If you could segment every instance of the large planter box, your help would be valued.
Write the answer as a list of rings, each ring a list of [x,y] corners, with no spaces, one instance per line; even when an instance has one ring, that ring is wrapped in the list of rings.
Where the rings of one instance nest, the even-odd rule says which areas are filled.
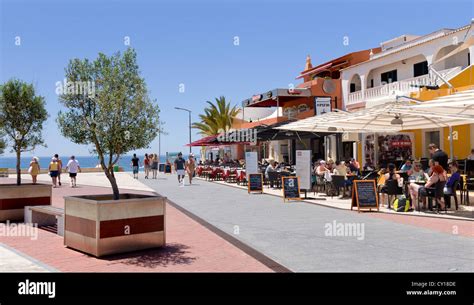
[[[119,200],[113,200],[112,195],[94,195],[65,197],[64,242],[65,246],[99,257],[106,255],[133,251],[164,246],[166,242],[166,223],[165,219],[166,213],[166,197],[158,196],[130,194],[121,194]]]
[[[15,184],[0,184],[0,221],[22,221],[24,217],[24,206],[45,205],[51,205],[52,187],[50,184],[40,184],[24,183],[19,186]]]

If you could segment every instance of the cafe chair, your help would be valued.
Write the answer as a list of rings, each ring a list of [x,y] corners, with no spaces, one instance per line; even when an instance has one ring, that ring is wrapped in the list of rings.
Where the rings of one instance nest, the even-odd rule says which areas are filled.
[[[432,199],[435,199],[435,207],[439,213],[440,209],[440,202],[444,197],[444,189],[446,182],[447,181],[440,181],[436,183],[434,187],[425,188],[426,190],[426,194],[425,196],[428,200],[428,206],[429,210],[433,209],[432,203]],[[418,209],[419,207],[420,199],[420,195],[419,193],[418,200]],[[445,202],[445,211],[447,214],[447,206]]]
[[[268,180],[270,188],[274,188],[275,187],[279,188],[280,183],[279,182],[280,177],[281,179],[281,175],[277,172],[268,172]]]
[[[315,184],[314,191],[320,193],[318,192],[322,192],[324,193],[326,189],[326,182],[323,176],[317,175],[316,176],[316,180]]]
[[[388,197],[388,207],[390,210],[391,206],[391,205],[398,195],[403,195],[403,188],[398,186],[398,180],[389,180],[384,184],[387,186],[386,190],[387,192],[386,193]]]
[[[331,184],[337,195],[338,197],[340,194],[340,189],[343,188],[343,193],[345,193],[346,184],[345,181],[345,177],[342,175],[332,175],[332,179]],[[331,198],[333,197],[334,193],[335,192],[331,192]]]
[[[456,180],[451,188],[450,193],[448,194],[444,194],[444,199],[446,207],[447,208],[451,208],[451,197],[454,197],[455,205],[455,209],[458,210],[458,203],[457,192],[458,188],[461,192],[462,190],[462,189],[460,185],[461,180]],[[462,192],[461,194],[461,201],[462,199]]]

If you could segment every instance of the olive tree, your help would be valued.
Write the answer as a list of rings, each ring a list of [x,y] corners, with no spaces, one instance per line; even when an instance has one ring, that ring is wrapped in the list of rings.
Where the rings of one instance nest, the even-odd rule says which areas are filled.
[[[22,152],[34,150],[37,146],[41,145],[45,146],[42,136],[42,131],[43,123],[48,119],[48,114],[45,108],[45,101],[44,97],[36,95],[34,86],[17,79],[12,79],[0,86],[0,124],[2,131],[7,137],[7,142],[16,154],[16,163],[17,185],[21,185],[21,169],[20,164]],[[1,151],[2,144],[0,144]]]
[[[59,91],[59,100],[66,110],[59,112],[57,120],[61,133],[75,143],[80,144],[91,145],[93,153],[98,155],[100,165],[112,187],[114,199],[119,199],[119,191],[114,173],[114,166],[121,156],[132,150],[147,148],[158,132],[159,109],[155,102],[150,99],[145,82],[140,73],[136,58],[136,52],[129,47],[123,54],[119,52],[111,56],[100,53],[96,59],[92,61],[85,59],[71,59],[65,71],[65,79],[64,86]]]

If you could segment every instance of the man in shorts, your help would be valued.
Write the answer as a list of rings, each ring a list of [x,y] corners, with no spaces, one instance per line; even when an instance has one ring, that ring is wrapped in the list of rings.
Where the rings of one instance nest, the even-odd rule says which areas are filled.
[[[138,179],[139,167],[139,158],[137,158],[136,154],[133,154],[133,159],[132,157],[131,162],[133,173],[133,175],[134,179]]]
[[[74,154],[70,159],[67,164],[66,169],[69,173],[69,174],[71,181],[71,187],[76,187],[76,178],[78,171],[80,172],[81,170],[79,164],[80,163],[76,160]]]
[[[60,159],[58,154],[56,154],[55,153],[54,158],[56,158],[59,166],[57,179],[58,181],[59,186],[61,186],[61,175],[63,164],[62,165],[62,160]]]
[[[178,182],[184,186],[185,167],[186,162],[184,158],[183,159],[181,151],[178,155],[178,157],[174,162],[175,171],[177,172],[178,178]]]

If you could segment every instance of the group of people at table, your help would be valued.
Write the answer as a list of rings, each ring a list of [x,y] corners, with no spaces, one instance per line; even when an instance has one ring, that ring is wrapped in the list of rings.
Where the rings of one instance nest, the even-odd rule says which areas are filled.
[[[382,204],[386,204],[390,209],[390,201],[387,194],[389,181],[397,180],[399,188],[406,187],[407,195],[409,194],[411,207],[414,211],[419,196],[426,197],[428,188],[433,188],[439,183],[444,184],[444,195],[452,195],[454,191],[453,187],[457,181],[461,178],[456,161],[450,161],[446,153],[441,150],[434,143],[427,146],[431,156],[426,172],[422,169],[422,165],[420,161],[406,160],[398,170],[394,164],[390,163],[387,167],[378,171],[378,180],[377,178],[378,189],[382,195],[381,198]],[[315,178],[326,183],[330,183],[334,175],[344,176],[344,187],[351,187],[353,178],[360,177],[362,171],[359,162],[354,159],[346,161],[334,161],[331,159],[315,161],[313,170]],[[440,209],[445,209],[444,196],[438,199]],[[426,200],[423,200],[423,209],[426,209]],[[402,177],[408,177],[407,181]]]
[[[457,181],[459,182],[461,178],[459,171],[457,162],[453,160],[449,160],[447,154],[434,144],[429,144],[428,149],[431,155],[426,173],[422,168],[422,164],[418,161],[407,160],[398,172],[394,164],[389,164],[387,168],[381,174],[378,181],[379,189],[382,194],[382,204],[386,202],[390,209],[390,201],[387,195],[388,191],[388,182],[393,180],[397,181],[399,187],[407,186],[408,193],[410,197],[411,210],[415,210],[418,199],[423,199],[423,209],[426,209],[426,198],[418,198],[419,196],[423,197],[427,197],[428,193],[428,188],[435,188],[439,183],[443,188],[443,196],[436,196],[437,203],[439,204],[439,209],[444,210],[446,205],[444,198],[453,194],[453,187]],[[408,176],[408,181],[404,181],[402,175]]]

